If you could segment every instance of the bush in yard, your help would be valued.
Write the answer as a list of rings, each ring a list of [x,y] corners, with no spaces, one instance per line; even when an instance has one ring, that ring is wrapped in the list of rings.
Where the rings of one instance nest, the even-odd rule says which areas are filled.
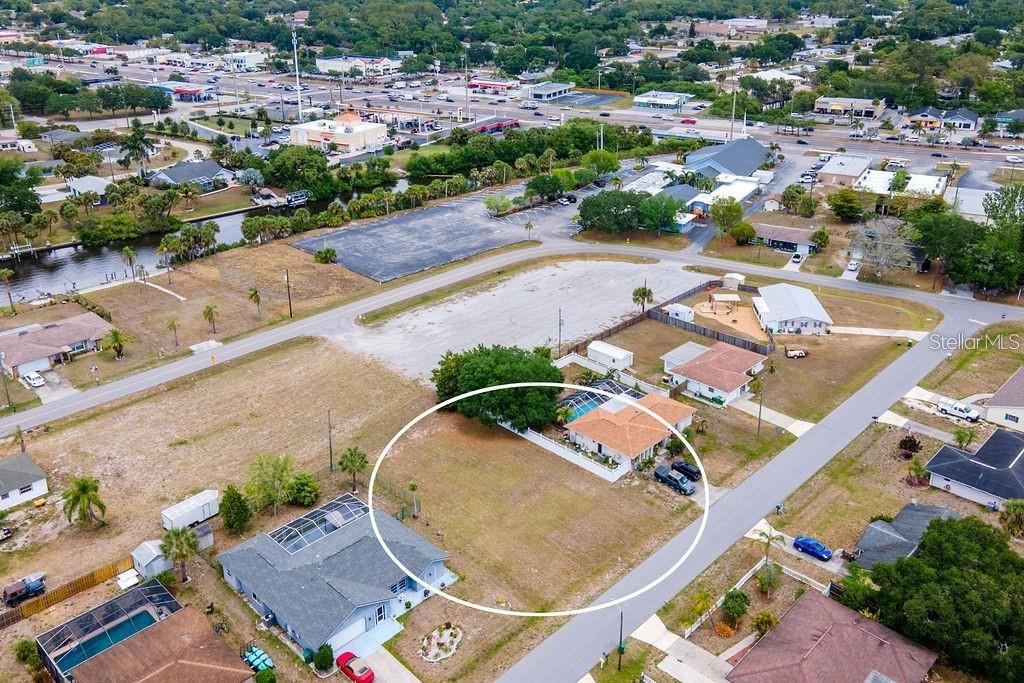
[[[315,503],[320,494],[320,486],[316,480],[310,475],[306,473],[300,473],[287,485],[286,492],[289,502],[294,505],[309,507]]]
[[[762,611],[757,613],[753,616],[752,623],[757,633],[759,639],[769,632],[778,622],[777,618],[769,611]]]
[[[276,683],[276,675],[273,669],[264,669],[264,670],[257,672],[254,678],[255,683]]]
[[[737,624],[742,617],[746,614],[750,603],[749,597],[743,591],[736,589],[732,589],[725,594],[722,606],[723,613],[733,625]]]
[[[756,231],[749,223],[741,222],[735,226],[729,231],[729,235],[735,240],[736,244],[742,246],[750,243],[756,236]]]
[[[14,643],[12,650],[18,662],[25,666],[33,680],[48,680],[44,667],[42,658],[37,649],[35,642],[29,639],[20,639]]]
[[[1006,532],[1012,536],[1020,538],[1024,536],[1024,499],[1007,500],[999,516],[1000,522]]]
[[[811,233],[810,238],[811,241],[819,251],[827,247],[830,237],[827,231],[823,228],[820,228]]]
[[[670,440],[667,448],[670,454],[674,456],[677,456],[683,453],[685,446],[682,440],[677,437],[673,436]]]
[[[735,633],[735,629],[725,622],[720,622],[715,625],[715,633],[717,637],[724,638],[731,638]]]
[[[312,663],[317,670],[322,672],[330,670],[334,663],[333,651],[330,645],[325,644],[316,651],[313,657]]]
[[[756,574],[759,590],[771,601],[771,592],[778,587],[781,581],[781,572],[778,566],[772,562],[763,566],[761,570]]]
[[[242,494],[232,485],[227,485],[219,509],[219,513],[225,527],[229,532],[237,534],[245,530],[251,518],[252,512],[248,503]]]
[[[804,218],[810,218],[814,217],[819,202],[809,194],[800,199],[796,206],[796,211],[798,215]]]
[[[332,247],[325,247],[314,252],[314,259],[317,264],[329,264],[334,262],[337,257],[337,251]]]
[[[906,451],[912,453],[916,453],[920,451],[921,447],[920,441],[912,434],[908,434],[901,439],[898,446],[901,451]]]

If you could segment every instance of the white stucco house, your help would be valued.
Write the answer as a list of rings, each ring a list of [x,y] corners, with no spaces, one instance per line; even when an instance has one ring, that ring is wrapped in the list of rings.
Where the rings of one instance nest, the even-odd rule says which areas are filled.
[[[994,395],[985,402],[983,413],[987,421],[1000,426],[1018,431],[1024,431],[1024,367],[1021,367],[1003,383]]]
[[[0,460],[0,510],[6,510],[31,500],[44,496],[48,493],[47,475],[27,453],[19,452]]]
[[[811,290],[786,283],[780,283],[759,288],[759,296],[752,298],[752,305],[762,328],[770,333],[793,334],[826,334],[834,322]]]

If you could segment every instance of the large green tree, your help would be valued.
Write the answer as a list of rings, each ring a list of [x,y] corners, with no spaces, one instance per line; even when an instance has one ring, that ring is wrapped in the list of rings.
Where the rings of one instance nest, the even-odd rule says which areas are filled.
[[[563,382],[561,372],[551,363],[550,356],[534,351],[527,351],[513,347],[496,346],[486,347],[482,345],[461,353],[449,352],[444,355],[432,375],[439,402],[467,392],[486,387],[517,382]],[[486,426],[508,421],[514,429],[542,428],[554,421],[558,388],[528,387],[489,392],[463,399],[448,407],[463,415],[480,419]]]

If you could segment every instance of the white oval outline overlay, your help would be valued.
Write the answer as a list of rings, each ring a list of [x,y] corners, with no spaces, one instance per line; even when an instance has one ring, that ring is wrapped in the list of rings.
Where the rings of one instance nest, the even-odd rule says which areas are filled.
[[[427,590],[459,605],[489,613],[517,617],[568,617],[594,612],[624,603],[654,588],[680,567],[690,555],[700,541],[709,517],[710,497],[706,471],[699,457],[689,443],[674,426],[648,408],[624,394],[616,394],[600,389],[572,384],[549,382],[519,382],[485,387],[450,398],[427,409],[408,423],[387,443],[374,465],[369,479],[367,504],[370,509],[370,521],[374,536],[390,559],[406,574]],[[378,470],[393,446],[406,432],[426,417],[451,404],[468,397],[500,390],[539,387],[581,390],[621,400],[649,415],[661,423],[674,435],[682,441],[700,469],[704,485],[704,505],[699,527],[695,537],[681,557],[667,570],[648,584],[618,598],[576,609],[542,612],[531,612],[503,609],[485,606],[458,598],[432,586],[406,567],[394,554],[382,537],[374,513],[373,492]]]

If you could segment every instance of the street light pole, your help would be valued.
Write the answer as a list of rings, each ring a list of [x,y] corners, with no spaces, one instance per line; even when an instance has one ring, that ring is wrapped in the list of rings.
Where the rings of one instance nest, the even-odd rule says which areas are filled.
[[[625,650],[625,643],[623,637],[623,631],[624,613],[620,609],[620,626],[618,648],[618,657],[617,670],[621,672],[622,656]]]
[[[302,115],[301,92],[301,86],[299,72],[299,66],[297,54],[297,36],[295,31],[293,29],[292,34],[293,53],[294,61],[297,99],[297,122],[302,123],[303,119]]]

